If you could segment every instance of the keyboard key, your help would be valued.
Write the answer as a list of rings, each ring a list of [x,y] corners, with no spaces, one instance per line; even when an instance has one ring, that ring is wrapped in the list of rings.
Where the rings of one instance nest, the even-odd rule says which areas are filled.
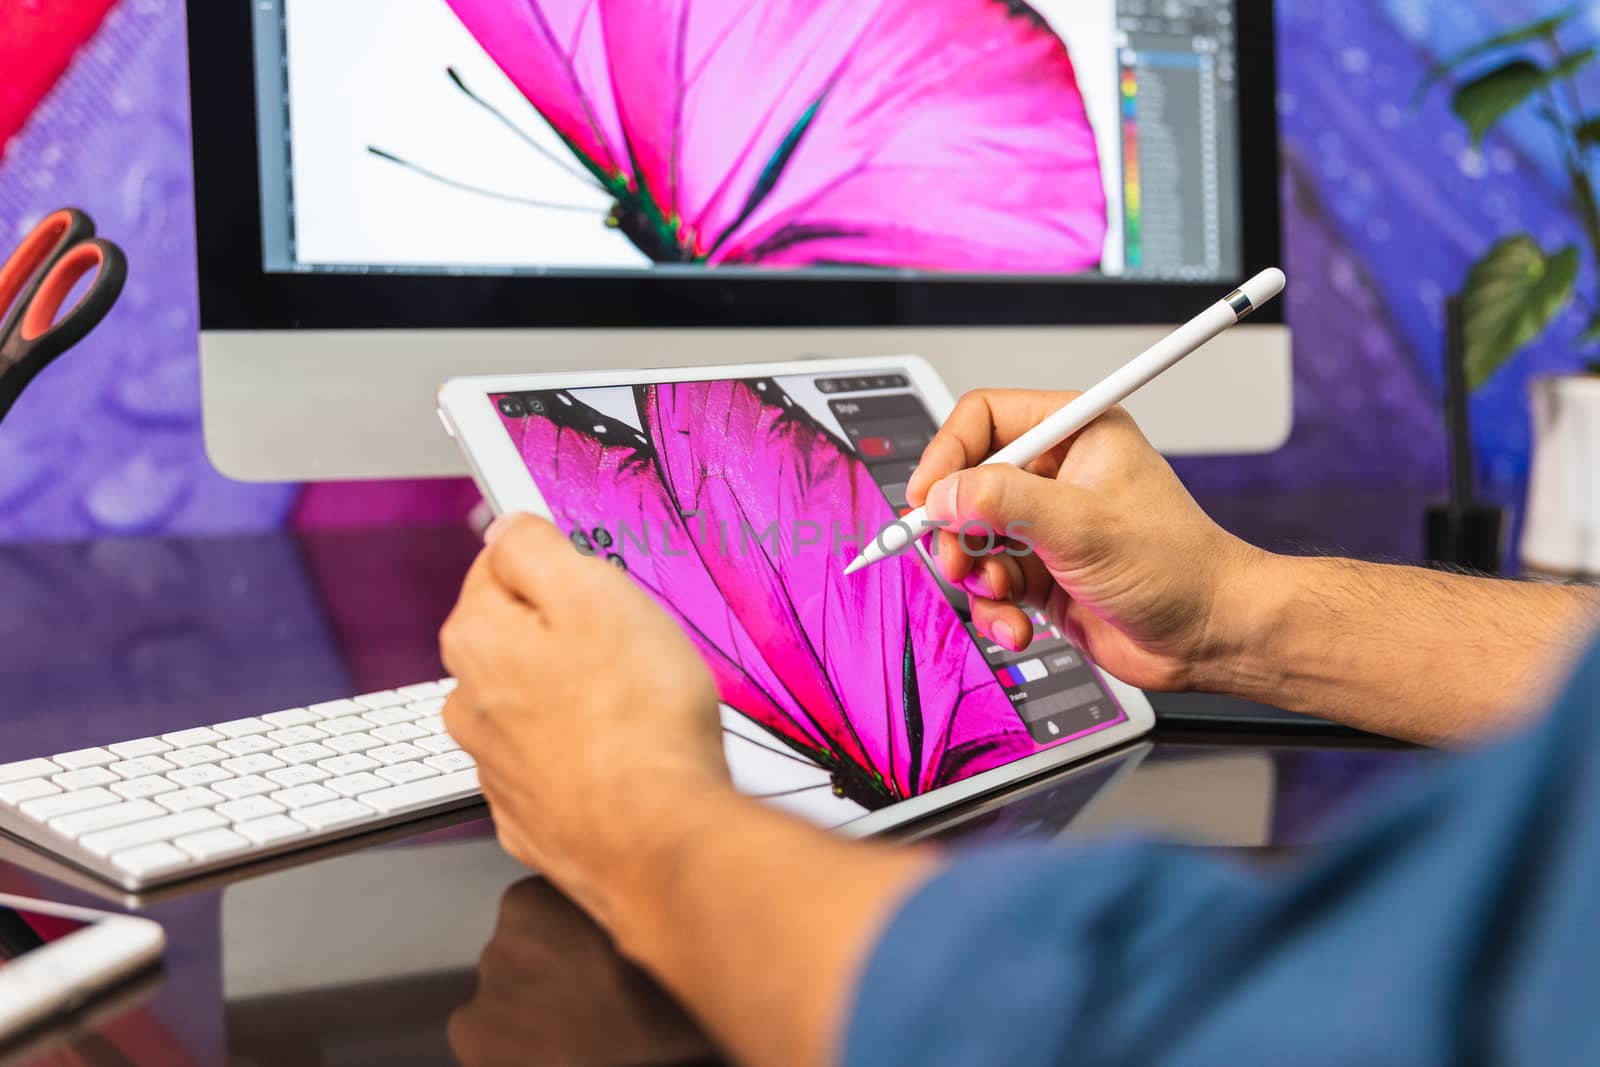
[[[421,762],[407,762],[381,767],[374,773],[387,781],[398,785],[438,775],[439,771]]]
[[[220,742],[216,747],[231,756],[239,757],[269,752],[278,747],[277,743],[269,738],[258,735],[251,735],[246,737],[233,738]]]
[[[379,789],[388,788],[391,784],[371,773],[365,772],[358,772],[343,777],[333,778],[325,783],[327,788],[344,797],[353,797]]]
[[[382,814],[389,814],[434,803],[460,798],[477,793],[479,789],[476,770],[468,770],[440,776],[361,795],[360,801]]]
[[[310,705],[307,710],[325,719],[361,713],[366,710],[364,706],[351,699],[341,699]]]
[[[273,756],[265,754],[253,754],[255,755],[242,756],[222,761],[218,766],[227,773],[241,776],[259,774],[284,767],[284,763]]]
[[[167,843],[156,843],[119,852],[110,857],[113,864],[135,876],[146,877],[168,872],[188,865],[191,861],[187,854]]]
[[[212,807],[223,802],[225,798],[220,794],[209,789],[201,787],[196,787],[165,794],[156,798],[156,802],[171,812],[180,812],[203,808]]]
[[[52,818],[48,823],[51,829],[68,837],[76,837],[165,815],[166,811],[147,799],[120,802],[112,805],[101,806]]]
[[[448,773],[475,767],[475,760],[467,753],[458,750],[427,757],[423,762],[427,765],[443,773]]]
[[[411,702],[410,698],[402,695],[391,689],[362,695],[358,695],[353,698],[358,704],[372,710],[402,705]]]
[[[338,756],[318,762],[317,766],[333,775],[347,775],[363,771],[369,771],[381,765],[377,761],[358,754],[347,754]]]
[[[426,756],[427,752],[412,745],[404,743],[400,743],[372,749],[366,755],[386,765],[418,760]]]
[[[312,763],[338,755],[335,751],[321,744],[313,742],[276,750],[274,757],[289,765]]]
[[[419,739],[415,742],[417,746],[433,753],[439,754],[458,751],[460,747],[449,734],[438,734]]]
[[[162,774],[176,769],[173,764],[157,756],[144,756],[111,764],[109,769],[121,778],[130,779]]]
[[[308,726],[298,726],[290,728],[277,730],[266,736],[278,745],[287,746],[297,746],[325,739],[328,735],[319,729]]]
[[[371,724],[377,726],[386,726],[410,722],[422,717],[424,713],[413,711],[404,706],[393,706],[367,712],[363,717]]]
[[[443,693],[447,695],[455,690],[458,685],[458,680],[452,677],[448,677],[439,681]]]
[[[276,803],[290,809],[304,808],[338,799],[337,795],[321,785],[310,784],[285,790],[272,794],[271,799]]]
[[[228,757],[226,753],[212,745],[200,745],[193,747],[177,749],[167,754],[165,758],[182,767],[196,766],[211,763],[221,762]]]
[[[257,775],[250,775],[215,783],[214,790],[232,799],[239,799],[253,797],[263,794],[277,791],[281,786]]]
[[[176,814],[166,814],[162,817],[89,834],[79,839],[78,845],[95,856],[108,857],[121,851],[227,825],[226,820],[211,809],[199,809]]]
[[[117,757],[105,749],[96,747],[57,754],[51,757],[54,762],[68,770],[76,770],[101,766],[115,762]]]
[[[233,774],[216,764],[206,764],[173,771],[166,777],[184,787],[194,787],[205,786],[232,778]]]
[[[265,777],[282,788],[291,788],[323,781],[332,776],[329,773],[311,764],[301,764],[267,772]]]
[[[253,736],[269,732],[273,727],[258,717],[249,717],[218,724],[213,729],[231,739]]]
[[[390,744],[414,740],[428,735],[425,731],[410,723],[400,723],[389,726],[381,727],[372,731],[372,735]]]
[[[55,775],[64,769],[46,758],[35,758],[8,764],[0,765],[0,785],[28,778]]]
[[[413,700],[423,700],[439,696],[445,691],[439,681],[434,680],[396,688],[396,692],[409,697]]]
[[[415,721],[415,725],[429,735],[445,733],[446,729],[442,715],[436,714],[431,714]]]
[[[172,844],[198,861],[205,862],[247,850],[250,846],[250,840],[231,830],[220,828],[175,838]]]
[[[215,806],[214,811],[235,823],[243,822],[283,813],[283,807],[264,796],[252,796],[242,799],[228,801]]]
[[[108,750],[123,760],[134,759],[146,756],[156,755],[170,750],[171,746],[157,738],[152,737],[108,745]]]
[[[63,791],[47,779],[35,777],[21,780],[0,786],[0,804],[18,806],[27,801],[58,794]]]
[[[93,767],[55,775],[49,780],[63,790],[73,790],[106,785],[119,781],[119,777],[105,767]]]
[[[56,817],[121,802],[118,795],[104,788],[89,789],[43,797],[22,803],[19,810],[26,816],[37,821],[46,822]]]
[[[148,777],[136,778],[112,784],[109,788],[110,792],[127,799],[143,799],[178,790],[179,784],[162,776],[157,775]]]
[[[374,725],[358,715],[350,715],[337,718],[324,720],[318,723],[318,728],[331,737],[343,736],[350,734],[364,732],[370,729]]]
[[[176,748],[189,748],[202,745],[209,745],[224,739],[224,735],[209,727],[199,727],[161,735],[161,740]]]
[[[276,815],[236,825],[233,829],[259,846],[271,845],[310,832],[305,825],[284,815]]]
[[[360,753],[375,748],[383,746],[384,742],[366,733],[352,734],[331,738],[325,742],[326,746],[340,753]]]
[[[291,816],[316,831],[324,831],[371,820],[372,812],[367,806],[353,799],[336,799],[326,803],[292,812]]]
[[[301,726],[316,721],[321,717],[304,707],[283,710],[262,715],[261,719],[276,728],[285,728]]]
[[[438,714],[446,702],[444,697],[417,701],[407,706],[409,710],[417,712],[422,715]]]

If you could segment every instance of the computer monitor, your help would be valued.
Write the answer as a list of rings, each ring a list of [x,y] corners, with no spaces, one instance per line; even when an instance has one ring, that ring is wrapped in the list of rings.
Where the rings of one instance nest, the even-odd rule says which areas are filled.
[[[431,413],[437,382],[460,373],[658,366],[912,351],[930,358],[953,386],[1084,387],[1255,271],[1280,262],[1271,0],[210,0],[188,4],[206,437],[214,464],[233,477],[274,480],[458,474],[465,468]],[[1275,304],[1139,395],[1131,405],[1159,447],[1178,453],[1268,451],[1287,437],[1291,410],[1288,334]]]

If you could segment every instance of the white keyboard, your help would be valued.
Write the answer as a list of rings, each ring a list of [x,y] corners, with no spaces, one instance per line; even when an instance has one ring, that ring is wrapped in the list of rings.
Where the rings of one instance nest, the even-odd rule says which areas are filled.
[[[472,803],[480,796],[474,761],[446,734],[440,711],[454,680],[447,679],[50,756],[0,764],[0,828],[132,892]]]

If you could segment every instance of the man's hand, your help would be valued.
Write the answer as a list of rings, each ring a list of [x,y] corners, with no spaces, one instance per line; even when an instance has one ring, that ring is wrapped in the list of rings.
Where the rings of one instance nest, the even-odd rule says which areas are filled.
[[[1565,673],[1565,666],[1600,617],[1600,598],[1594,591],[1465,577],[1420,568],[1273,555],[1223,532],[1202,511],[1122,409],[1108,413],[1024,471],[1003,465],[974,466],[1071,399],[1072,393],[994,391],[968,394],[932,442],[908,484],[907,498],[953,528],[940,532],[937,556],[946,575],[973,595],[973,618],[981,630],[1011,649],[1027,645],[1032,627],[1020,604],[1040,606],[1102,667],[1130,684],[1150,689],[1204,688],[1318,715],[1391,736],[1433,742],[1465,741],[1518,722]],[[970,556],[955,539],[967,525],[1026,536],[1032,550],[1017,554]]]
[[[947,578],[968,590],[977,627],[1003,646],[1020,650],[1032,640],[1032,625],[1021,604],[1040,607],[1104,668],[1131,685],[1170,691],[1205,684],[1208,668],[1238,644],[1232,626],[1239,616],[1224,602],[1243,574],[1265,554],[1222,530],[1199,507],[1122,408],[1116,408],[1023,471],[1006,465],[974,466],[1077,395],[1063,392],[983,391],[965,395],[924,453],[906,491],[912,505],[927,504],[930,518],[952,524],[938,535],[937,558]],[[974,557],[957,540],[960,529],[1004,531],[1009,527],[1032,544],[1010,546],[1021,553]]]
[[[638,852],[638,840],[650,837],[653,809],[683,791],[730,790],[713,680],[694,647],[673,620],[626,576],[597,557],[585,557],[547,520],[520,514],[498,520],[441,632],[442,657],[459,684],[443,710],[448,731],[476,761],[502,844],[514,857],[548,875],[603,920],[608,902],[595,870],[620,871]]]

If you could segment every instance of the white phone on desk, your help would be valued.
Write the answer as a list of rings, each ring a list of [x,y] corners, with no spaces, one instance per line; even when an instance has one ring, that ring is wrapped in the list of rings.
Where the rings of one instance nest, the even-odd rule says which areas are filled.
[[[0,894],[0,1045],[50,1018],[71,1012],[98,995],[158,963],[166,946],[163,928],[150,920]]]

